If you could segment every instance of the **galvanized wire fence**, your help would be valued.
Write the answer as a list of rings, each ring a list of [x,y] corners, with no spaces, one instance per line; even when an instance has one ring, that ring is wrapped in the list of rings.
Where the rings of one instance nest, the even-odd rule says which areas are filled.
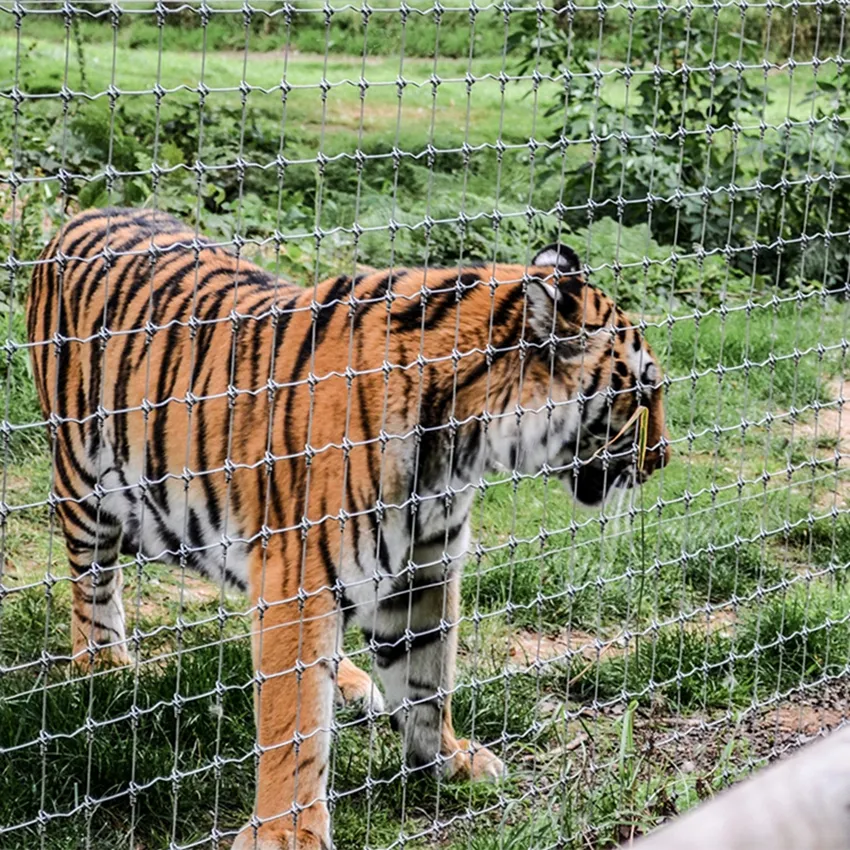
[[[846,64],[847,2],[500,5],[60,2],[0,3],[0,229],[5,259],[0,580],[0,848],[284,847],[291,829],[302,847],[610,847],[645,833],[785,752],[846,722],[850,660],[849,428],[844,407],[850,265],[850,100]],[[76,212],[109,210],[81,225]]]

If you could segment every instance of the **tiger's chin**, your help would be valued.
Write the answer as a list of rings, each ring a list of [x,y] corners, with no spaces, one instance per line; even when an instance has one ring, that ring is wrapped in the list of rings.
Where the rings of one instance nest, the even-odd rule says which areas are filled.
[[[642,482],[636,472],[634,465],[629,465],[619,469],[590,465],[582,467],[577,473],[569,473],[563,480],[564,486],[582,506],[590,508],[598,508],[609,505],[615,498],[617,494],[639,486]]]

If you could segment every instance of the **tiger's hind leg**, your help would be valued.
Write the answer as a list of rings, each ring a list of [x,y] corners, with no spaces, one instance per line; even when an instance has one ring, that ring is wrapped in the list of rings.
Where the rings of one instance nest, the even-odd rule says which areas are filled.
[[[118,561],[122,529],[117,519],[90,506],[87,500],[76,501],[68,500],[60,503],[58,513],[63,527],[72,576],[72,620],[73,662],[84,670],[94,665],[121,665],[129,663],[126,641],[125,616],[122,597],[123,573]]]

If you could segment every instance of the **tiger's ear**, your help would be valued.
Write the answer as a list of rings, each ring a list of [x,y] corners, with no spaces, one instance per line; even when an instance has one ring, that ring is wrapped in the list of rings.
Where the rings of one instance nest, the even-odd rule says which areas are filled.
[[[576,253],[570,247],[560,244],[551,244],[537,253],[532,261],[532,265],[546,267],[551,266],[558,272],[562,274],[577,274],[581,272],[581,263]]]
[[[547,276],[533,275],[527,290],[531,326],[539,333],[547,335],[557,328],[553,323],[553,311],[557,311],[558,324],[569,323],[575,319],[575,297],[579,296],[582,284],[580,260],[574,251],[565,245],[552,244],[538,252],[532,260],[532,266],[539,268],[553,268],[553,273]]]

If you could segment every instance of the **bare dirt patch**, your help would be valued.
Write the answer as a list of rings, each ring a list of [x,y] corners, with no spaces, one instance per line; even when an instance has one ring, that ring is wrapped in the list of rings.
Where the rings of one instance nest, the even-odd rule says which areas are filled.
[[[594,662],[623,656],[626,652],[634,650],[634,638],[627,642],[623,633],[594,634],[583,630],[567,628],[553,634],[544,634],[529,630],[522,630],[512,636],[508,653],[510,666],[526,669],[539,661],[549,664],[568,663],[575,660]],[[685,632],[706,635],[728,636],[732,634],[737,623],[737,613],[730,607],[693,612],[683,623],[675,622],[664,625],[660,630],[667,631],[681,629]]]
[[[730,607],[713,609],[706,613],[701,612],[688,619],[683,625],[683,631],[709,636],[729,637],[733,635],[738,621],[737,611]]]
[[[173,575],[157,577],[143,582],[140,604],[136,607],[134,595],[132,601],[125,596],[125,604],[127,608],[128,619],[135,619],[137,611],[140,619],[152,620],[165,619],[170,620],[170,612],[182,603],[184,607],[200,606],[214,603],[220,599],[221,591],[219,587],[211,582],[189,574],[181,577],[177,570]]]
[[[597,661],[603,658],[623,655],[627,648],[621,638],[604,638],[576,629],[567,629],[553,635],[547,635],[524,629],[513,637],[509,651],[510,663],[515,666],[526,668],[538,661],[551,663],[560,661],[567,663],[575,659],[581,659],[585,661]]]
[[[800,692],[774,704],[754,711],[746,722],[745,726],[754,740],[779,755],[816,737],[824,734],[850,721],[850,677],[845,677]]]
[[[749,709],[738,721],[722,712],[680,716],[661,702],[638,714],[635,720],[635,733],[640,749],[647,753],[658,752],[681,772],[708,776],[757,768],[761,764],[780,758],[815,738],[850,722],[850,676],[793,694],[770,704]]]
[[[253,64],[266,66],[273,62],[279,62],[282,70],[284,61],[324,64],[327,58],[324,53],[304,52],[291,47],[282,49],[262,52],[248,51],[247,56],[248,65]],[[347,64],[355,71],[364,61],[362,56],[340,54],[330,54],[331,60],[337,65]],[[215,59],[244,61],[247,52],[243,49],[215,50]],[[388,57],[377,55],[364,57],[366,66],[374,66],[387,62]],[[182,55],[201,59],[210,55],[199,51],[186,51]],[[428,60],[419,60],[425,66]],[[408,58],[408,62],[417,60]]]
[[[836,500],[842,503],[850,499],[850,408],[845,409],[841,401],[848,384],[843,377],[828,384],[828,395],[835,400],[816,412],[810,412],[796,421],[793,427],[794,443],[798,449],[804,449],[819,461],[834,464],[834,482],[830,481],[828,489],[819,496],[817,504],[820,509],[829,509]]]
[[[834,708],[801,704],[796,706],[788,705],[783,705],[766,713],[762,719],[763,723],[768,729],[773,728],[776,734],[780,734],[785,736],[796,735],[811,737],[839,726],[845,718],[842,712]]]

